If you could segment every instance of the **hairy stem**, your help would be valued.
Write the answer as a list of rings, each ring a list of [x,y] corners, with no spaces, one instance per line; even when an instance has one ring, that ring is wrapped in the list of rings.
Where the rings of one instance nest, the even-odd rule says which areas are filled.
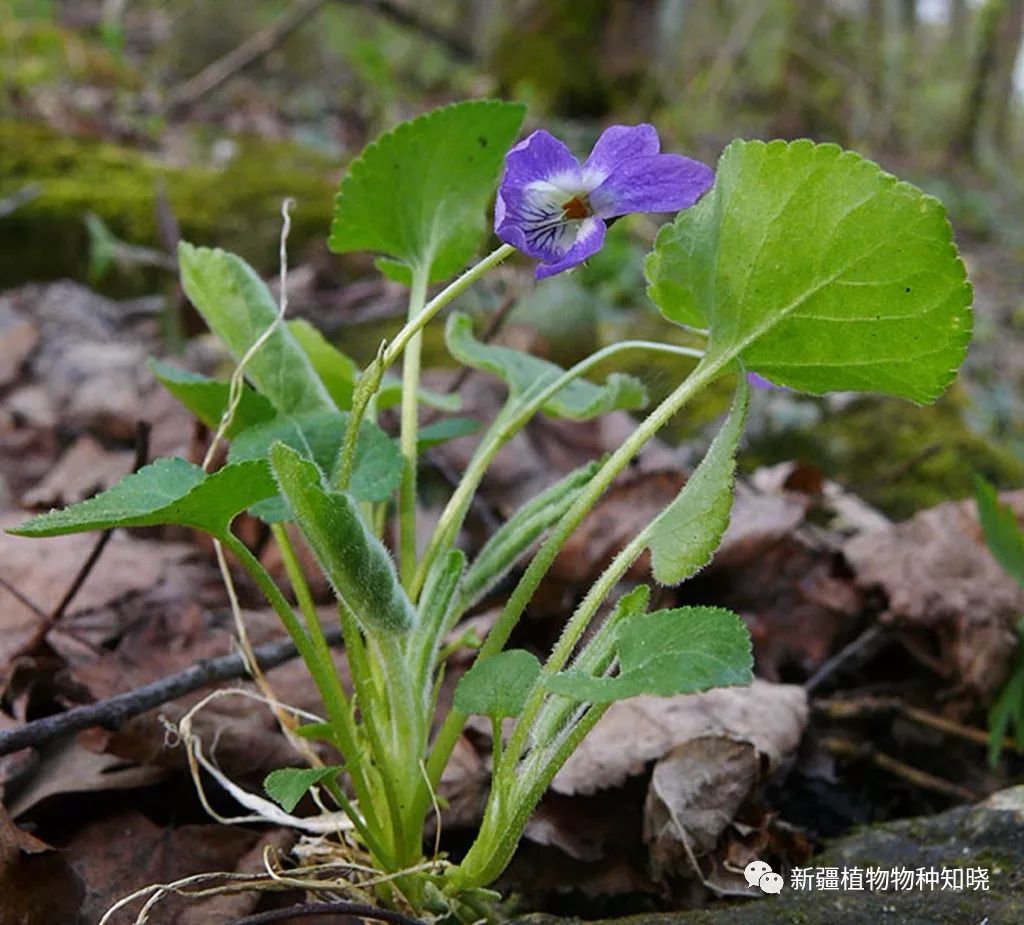
[[[399,512],[399,527],[400,571],[403,585],[408,589],[416,572],[416,512],[418,417],[418,397],[421,368],[422,326],[409,339],[403,354],[403,380],[401,400],[400,448],[405,461],[400,491]],[[423,314],[427,284],[427,266],[414,270],[408,310],[409,321],[413,321]]]
[[[315,681],[345,757],[347,769],[359,802],[362,818],[356,816],[351,820],[370,850],[383,859],[389,859],[391,853],[386,851],[375,834],[379,829],[371,792],[361,763],[362,751],[359,747],[351,710],[328,652],[326,661],[304,630],[281,591],[259,561],[242,541],[232,534],[228,533],[221,539],[256,583],[283,623]]]
[[[477,489],[498,452],[540,411],[544,404],[571,382],[613,356],[633,350],[665,353],[701,359],[704,352],[694,348],[643,341],[624,341],[605,347],[576,364],[539,392],[517,406],[514,398],[498,416],[476,450],[454,493],[448,501],[426,550],[412,587],[413,596],[418,595],[436,558],[453,544]]]
[[[720,357],[710,361],[705,357],[692,372],[609,458],[551,532],[523,575],[478,654],[478,659],[489,657],[502,649],[532,596],[568,538],[618,475],[636,454],[690,398],[714,379],[728,362]],[[458,740],[468,715],[453,708],[439,731],[427,763],[428,774],[435,787]],[[574,625],[571,629],[567,626],[552,657],[561,667],[578,640],[580,629]]]

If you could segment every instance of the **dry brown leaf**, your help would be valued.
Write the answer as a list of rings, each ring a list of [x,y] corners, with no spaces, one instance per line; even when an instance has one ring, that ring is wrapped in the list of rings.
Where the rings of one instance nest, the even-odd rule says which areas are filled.
[[[94,752],[84,747],[75,739],[61,740],[44,752],[26,784],[7,798],[11,816],[17,818],[48,798],[65,794],[130,789],[152,785],[165,777],[163,769],[145,766],[141,767],[129,764],[115,755]]]
[[[64,849],[71,865],[85,883],[86,893],[82,906],[83,920],[90,923],[96,922],[113,903],[134,891],[153,884],[167,883],[193,874],[233,870],[260,837],[256,832],[224,825],[188,825],[172,828],[159,827],[138,812],[125,810],[87,824],[72,835]],[[180,916],[190,903],[181,898],[169,897],[157,905],[147,921],[150,925],[178,925]],[[144,899],[129,907],[137,913]],[[119,921],[132,921],[131,916],[122,915]]]
[[[845,544],[843,552],[856,573],[856,583],[866,590],[882,590],[888,603],[882,619],[901,629],[926,631],[929,644],[937,647],[934,667],[983,697],[992,695],[1004,681],[1016,645],[1014,627],[1024,609],[1024,590],[1002,569],[985,546],[973,501],[943,503],[895,526],[858,535]],[[1024,492],[1012,492],[1002,496],[1020,515],[1024,514]]]
[[[82,883],[72,870],[63,854],[13,824],[4,807],[0,804],[0,922],[18,925],[76,925],[83,892]]]
[[[215,896],[191,902],[175,920],[175,925],[207,925],[218,922],[228,922],[253,913],[261,897],[259,892],[253,891],[236,895]],[[264,862],[265,852],[270,851],[273,855],[280,856],[290,851],[297,839],[295,833],[282,829],[267,832],[254,846],[241,856],[235,868],[236,873],[255,874],[265,872],[266,866]]]
[[[552,566],[549,575],[560,580],[584,583],[597,576],[626,544],[652,521],[674,500],[685,482],[685,476],[677,469],[635,473],[620,481],[607,492],[566,542]],[[650,571],[649,554],[645,553],[634,565],[627,577],[642,578]]]
[[[107,450],[88,434],[76,440],[41,481],[21,497],[21,504],[27,507],[60,507],[83,500],[102,490],[108,488],[131,471],[134,453],[127,450],[115,451]]]
[[[90,611],[96,611],[144,592],[150,593],[172,578],[182,562],[194,551],[183,544],[142,541],[118,531],[111,539],[98,562],[67,611],[67,618]],[[63,596],[82,564],[86,561],[97,539],[97,534],[78,534],[41,540],[11,536],[1,531],[24,520],[23,515],[0,516],[0,575],[44,613],[50,613]],[[10,657],[34,636],[42,618],[4,588],[0,586],[0,671],[4,670]]]
[[[39,330],[31,321],[10,316],[8,323],[0,319],[0,388],[5,388],[15,382],[21,373],[23,367],[38,345],[40,340]]]
[[[807,696],[800,686],[774,684],[756,678],[751,686],[714,689],[705,693],[665,698],[645,696],[614,703],[553,780],[552,789],[561,794],[590,794],[602,789],[619,786],[682,743],[704,736],[719,736],[752,743],[773,768],[796,747],[807,720]]]

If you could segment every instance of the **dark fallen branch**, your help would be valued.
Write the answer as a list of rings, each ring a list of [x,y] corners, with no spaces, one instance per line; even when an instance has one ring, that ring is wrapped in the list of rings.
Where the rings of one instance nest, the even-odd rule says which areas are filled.
[[[247,676],[247,669],[242,655],[237,653],[216,658],[202,660],[181,672],[93,704],[73,708],[62,713],[34,720],[16,728],[0,732],[0,756],[31,746],[39,746],[59,737],[91,727],[115,728],[126,720],[162,704],[214,684]],[[267,671],[295,657],[298,653],[291,640],[279,640],[254,648],[255,659],[262,670]],[[341,644],[341,628],[333,627],[324,631],[329,646]]]
[[[228,54],[212,63],[169,94],[165,110],[172,115],[191,108],[203,97],[258,61],[274,49],[323,6],[326,0],[297,0],[271,24],[248,39]]]
[[[191,108],[205,96],[260,60],[279,45],[302,25],[320,11],[326,0],[296,0],[276,20],[169,93],[165,109],[168,114],[179,114]],[[408,9],[390,0],[337,0],[343,3],[370,11],[403,27],[414,31],[443,48],[456,59],[471,62],[476,57],[472,48],[460,38],[428,20],[412,9]]]
[[[262,925],[302,918],[310,918],[331,915],[386,922],[392,925],[425,925],[419,920],[398,912],[363,904],[343,901],[302,904],[288,908],[258,913],[235,921],[230,925]]]
[[[340,2],[369,10],[397,24],[417,33],[439,45],[454,57],[465,62],[472,62],[477,58],[473,48],[461,38],[426,19],[413,9],[400,5],[392,0],[337,0]]]

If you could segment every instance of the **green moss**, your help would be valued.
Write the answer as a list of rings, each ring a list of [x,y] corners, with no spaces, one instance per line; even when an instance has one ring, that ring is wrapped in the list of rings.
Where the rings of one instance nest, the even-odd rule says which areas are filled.
[[[1024,463],[1004,447],[996,445],[970,429],[964,421],[967,399],[961,390],[953,389],[933,405],[921,407],[894,399],[865,395],[837,412],[822,411],[822,419],[808,426],[769,428],[756,435],[741,458],[747,469],[795,457],[814,465],[894,518],[906,518],[916,511],[952,499],[962,498],[971,493],[971,478],[978,472],[1002,487],[1024,486]]]
[[[93,211],[117,236],[128,243],[159,246],[155,203],[162,187],[186,239],[234,250],[265,271],[276,266],[281,200],[288,195],[296,199],[290,245],[298,252],[311,241],[325,239],[331,214],[336,165],[323,156],[290,143],[248,139],[240,141],[238,153],[221,170],[205,167],[171,168],[141,152],[96,140],[62,137],[43,125],[0,122],[0,199],[25,185],[39,185],[40,195],[5,219],[0,229],[0,287],[62,277],[87,278],[89,248],[83,217]]]

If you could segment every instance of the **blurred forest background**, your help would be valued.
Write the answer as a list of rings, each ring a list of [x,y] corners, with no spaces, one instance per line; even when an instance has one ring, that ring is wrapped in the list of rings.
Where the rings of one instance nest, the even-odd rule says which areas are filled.
[[[1017,349],[1024,320],[1024,0],[432,0],[256,0],[244,4],[185,0],[7,0],[0,7],[0,289],[68,276],[118,298],[163,298],[166,335],[172,345],[190,328],[174,284],[173,246],[178,237],[237,250],[269,276],[274,272],[281,197],[297,198],[291,245],[309,311],[332,331],[347,322],[346,349],[365,356],[400,309],[393,294],[374,281],[368,260],[330,256],[324,244],[337,178],[366,141],[398,120],[450,100],[495,94],[528,102],[530,127],[544,125],[582,153],[608,122],[652,121],[666,146],[713,163],[730,137],[810,137],[855,148],[943,199],[950,211],[977,290],[977,337],[965,375],[947,398],[926,412],[873,398],[813,400],[780,392],[762,401],[747,466],[800,455],[896,517],[969,491],[972,472],[983,472],[1005,487],[1024,485],[1024,353]],[[643,293],[642,260],[656,226],[635,216],[587,268],[536,289],[514,313],[556,358],[659,322]],[[722,408],[714,396],[682,426],[699,428]]]

